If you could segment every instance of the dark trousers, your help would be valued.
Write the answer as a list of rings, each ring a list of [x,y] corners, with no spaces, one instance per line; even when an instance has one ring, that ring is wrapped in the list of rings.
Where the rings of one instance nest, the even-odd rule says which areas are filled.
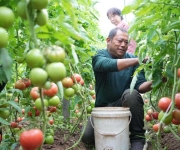
[[[145,131],[143,127],[144,127],[144,111],[143,107],[144,103],[142,98],[138,91],[134,90],[133,90],[131,94],[129,89],[125,91],[124,92],[122,96],[122,97],[115,102],[109,104],[105,107],[129,107],[132,115],[131,121],[129,126],[130,136],[130,142],[141,141],[145,142],[145,138],[144,135]],[[88,120],[86,128],[82,138],[82,141],[86,143],[93,144],[94,144],[94,130],[92,126],[89,117]]]

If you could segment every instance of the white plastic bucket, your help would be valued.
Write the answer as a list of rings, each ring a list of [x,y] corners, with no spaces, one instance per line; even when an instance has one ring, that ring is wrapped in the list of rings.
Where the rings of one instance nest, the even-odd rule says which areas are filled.
[[[93,125],[91,120],[90,120],[92,125],[94,129],[95,135],[95,146],[96,150],[129,150],[129,124],[131,120],[131,114],[129,110],[129,108],[123,107],[100,107],[96,108],[93,108],[92,110],[92,114],[94,125]]]

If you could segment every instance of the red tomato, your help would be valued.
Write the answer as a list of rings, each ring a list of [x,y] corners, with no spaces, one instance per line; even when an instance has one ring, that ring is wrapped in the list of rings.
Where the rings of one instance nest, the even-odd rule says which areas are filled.
[[[81,79],[79,83],[83,86],[84,85],[84,81],[81,77]]]
[[[178,78],[180,78],[180,68],[178,68],[177,73]]]
[[[30,92],[30,95],[33,100],[35,100],[40,97],[39,88],[37,87],[33,87]]]
[[[158,118],[159,112],[153,112],[152,115],[153,118],[157,120]]]
[[[51,119],[50,121],[49,119],[49,123],[52,125],[54,122],[55,121]]]
[[[22,109],[22,114],[25,114],[25,109]]]
[[[95,94],[91,96],[93,97],[91,98],[96,99],[96,95]]]
[[[0,134],[0,144],[2,140],[2,134]]]
[[[179,110],[180,108],[180,93],[177,93],[175,96],[175,105]]]
[[[71,76],[71,78],[75,84],[77,82],[75,81],[80,82],[81,80],[81,75],[80,75],[76,73],[75,73]]]
[[[171,99],[167,97],[163,97],[159,100],[158,105],[158,107],[165,112],[169,106],[171,102]]]
[[[23,81],[22,82],[26,85],[26,88],[30,86],[31,84],[31,83],[30,79],[26,78],[25,78],[21,80]]]
[[[180,121],[177,121],[177,120],[173,118],[172,121],[173,124],[178,125],[180,124]]]
[[[26,87],[26,85],[21,81],[23,80],[18,80],[15,84],[15,88],[20,90],[24,90]]]
[[[178,121],[180,121],[180,110],[179,109],[175,109],[173,112],[173,114],[172,114],[174,119]]]
[[[158,123],[159,124],[154,124],[153,126],[153,130],[157,132],[158,132],[159,128],[160,128],[160,124]]]
[[[21,117],[17,117],[17,122],[20,122],[21,121]]]
[[[56,108],[57,109],[55,106],[51,106],[49,109],[50,112],[53,113],[51,112],[56,112]]]
[[[22,132],[20,135],[20,143],[22,147],[26,150],[34,150],[40,147],[43,142],[44,137],[42,131],[38,129],[30,129],[32,130],[27,130]]]
[[[10,125],[12,128],[17,128],[18,127],[18,123],[14,122],[11,122]]]
[[[145,98],[144,103],[148,103],[149,101],[150,100],[146,99]]]
[[[62,82],[63,87],[67,88],[72,87],[74,83],[73,84],[73,80],[69,77],[67,77],[63,79]]]
[[[52,82],[51,84],[51,88],[49,89],[45,89],[43,90],[44,94],[50,97],[55,96],[57,94],[58,90],[58,88],[56,84]]]
[[[146,121],[152,121],[152,117],[150,115],[146,115],[145,118]]]

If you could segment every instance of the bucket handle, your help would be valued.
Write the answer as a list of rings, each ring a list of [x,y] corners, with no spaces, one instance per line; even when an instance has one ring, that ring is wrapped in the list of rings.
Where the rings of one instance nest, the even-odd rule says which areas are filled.
[[[126,126],[123,130],[116,134],[112,133],[104,134],[106,133],[101,133],[98,131],[97,130],[94,126],[92,122],[91,117],[93,115],[90,115],[90,122],[95,131],[101,135],[108,136],[106,135],[112,136],[116,136],[123,132],[129,125],[131,121],[132,117],[131,111],[130,113],[130,117],[129,121]]]

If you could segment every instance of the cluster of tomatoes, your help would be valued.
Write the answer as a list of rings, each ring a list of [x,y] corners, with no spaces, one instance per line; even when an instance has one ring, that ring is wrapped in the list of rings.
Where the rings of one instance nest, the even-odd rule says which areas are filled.
[[[160,123],[159,123],[163,118],[163,124],[162,129],[165,130],[166,130],[167,126],[168,125],[172,123],[172,124],[176,125],[180,125],[180,92],[180,78],[180,69],[179,67],[177,74],[178,78],[177,85],[177,89],[178,93],[175,94],[174,102],[175,106],[171,113],[168,113],[170,110],[172,106],[173,102],[171,98],[167,97],[162,97],[158,102],[158,106],[160,110],[160,112],[157,112],[152,109],[150,109],[148,110],[146,115],[145,116],[145,120],[148,121],[152,121],[154,119],[158,120],[159,122],[153,125],[153,130],[157,132],[160,128]]]
[[[27,17],[31,17],[33,16],[28,16],[27,13],[26,9],[29,7],[31,7],[33,11],[34,9],[36,14],[35,15],[34,14],[35,18],[33,18],[34,22],[39,25],[42,26],[46,24],[48,20],[48,13],[46,9],[45,9],[47,6],[49,2],[49,0],[42,0],[44,1],[36,0],[30,0],[28,4],[27,3],[26,1],[22,0],[18,2],[17,9],[17,13],[21,18],[25,20],[29,18]]]
[[[15,16],[13,12],[10,8],[4,6],[0,6],[0,38],[1,36],[0,44],[0,48],[2,48],[6,46],[8,42],[8,38],[9,38],[7,30],[13,25],[15,18]]]

